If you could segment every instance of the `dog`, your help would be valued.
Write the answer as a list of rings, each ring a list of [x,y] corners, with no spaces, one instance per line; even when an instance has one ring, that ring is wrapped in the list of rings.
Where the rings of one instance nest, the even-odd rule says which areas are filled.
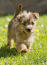
[[[19,5],[17,9],[17,11],[15,15],[11,21],[9,22],[8,29],[8,44],[12,49],[13,45],[13,39],[16,44],[16,50],[19,52],[26,52],[30,51],[31,48],[34,40],[34,34],[33,36],[35,26],[36,24],[36,22],[39,17],[39,13],[35,12],[29,12],[31,11],[27,12],[26,10],[22,11],[22,5]]]

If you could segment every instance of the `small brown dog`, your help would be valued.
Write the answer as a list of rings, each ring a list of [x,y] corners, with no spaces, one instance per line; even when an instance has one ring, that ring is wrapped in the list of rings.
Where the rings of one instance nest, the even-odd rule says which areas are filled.
[[[35,13],[24,11],[22,11],[22,6],[20,4],[17,9],[17,11],[14,17],[11,21],[8,26],[8,45],[12,47],[13,45],[12,46],[13,40],[16,42],[16,48],[18,52],[28,52],[30,49],[33,43],[34,37],[33,36],[33,32],[35,31],[33,31],[35,27],[36,21],[39,17],[39,13]]]

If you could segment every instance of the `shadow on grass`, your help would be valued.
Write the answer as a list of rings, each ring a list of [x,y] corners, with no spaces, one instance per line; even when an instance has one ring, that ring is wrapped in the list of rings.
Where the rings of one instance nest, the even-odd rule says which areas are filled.
[[[18,51],[17,53],[16,48],[14,48],[10,49],[9,47],[5,46],[6,47],[1,47],[0,50],[0,58],[2,57],[6,57],[10,56],[8,57],[13,56],[17,56],[18,55]]]

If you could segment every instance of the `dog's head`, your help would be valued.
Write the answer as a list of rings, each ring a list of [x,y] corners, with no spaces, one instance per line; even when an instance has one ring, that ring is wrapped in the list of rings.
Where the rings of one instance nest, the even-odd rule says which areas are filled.
[[[17,14],[17,18],[19,23],[19,30],[22,32],[26,32],[24,33],[28,32],[28,33],[32,32],[32,30],[34,27],[38,18],[39,18],[39,13],[35,13],[25,11],[21,12],[18,16]]]

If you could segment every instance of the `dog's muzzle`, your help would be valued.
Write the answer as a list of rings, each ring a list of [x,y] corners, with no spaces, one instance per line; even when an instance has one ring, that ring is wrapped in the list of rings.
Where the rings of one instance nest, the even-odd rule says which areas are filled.
[[[31,30],[29,29],[25,29],[29,32],[31,32]]]
[[[27,27],[26,27],[28,32],[31,32],[32,26],[33,25],[27,25]]]

